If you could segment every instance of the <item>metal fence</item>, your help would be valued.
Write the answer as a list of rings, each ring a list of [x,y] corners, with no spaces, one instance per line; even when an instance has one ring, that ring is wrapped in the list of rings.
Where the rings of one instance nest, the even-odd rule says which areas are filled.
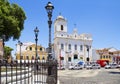
[[[26,60],[16,61],[12,61],[9,63],[8,64],[7,60],[0,60],[0,84],[57,84],[57,61],[55,60],[48,61],[42,60],[43,61],[39,60]],[[51,75],[48,74],[48,68],[51,67]]]

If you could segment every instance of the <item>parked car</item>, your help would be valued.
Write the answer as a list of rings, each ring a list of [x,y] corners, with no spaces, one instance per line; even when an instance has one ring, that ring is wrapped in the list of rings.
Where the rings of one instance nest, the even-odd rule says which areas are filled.
[[[119,65],[118,63],[117,68],[120,68],[120,64]]]
[[[93,64],[92,67],[94,69],[100,69],[101,68],[100,64]]]
[[[92,65],[90,64],[88,64],[84,66],[86,67],[84,68],[88,69],[92,69]]]
[[[110,63],[109,65],[108,63],[106,66],[105,64],[105,69],[110,69],[111,67]]]
[[[78,65],[73,65],[69,66],[69,70],[77,70],[85,68],[81,65],[77,64]]]
[[[111,69],[113,69],[117,68],[117,64],[111,64]]]

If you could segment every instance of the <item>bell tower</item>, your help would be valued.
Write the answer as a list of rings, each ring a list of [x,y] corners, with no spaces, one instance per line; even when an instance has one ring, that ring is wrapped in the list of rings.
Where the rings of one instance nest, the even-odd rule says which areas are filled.
[[[62,37],[66,36],[67,32],[67,22],[63,16],[59,15],[55,21],[54,24],[54,38],[62,36],[64,36]]]

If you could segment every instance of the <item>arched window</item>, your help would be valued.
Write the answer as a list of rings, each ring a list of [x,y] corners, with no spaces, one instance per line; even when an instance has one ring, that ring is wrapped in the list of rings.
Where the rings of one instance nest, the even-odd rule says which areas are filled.
[[[71,62],[71,57],[68,57],[68,61]]]
[[[78,55],[76,53],[74,56],[74,59],[78,59]]]
[[[61,31],[63,31],[63,25],[61,25]]]
[[[80,45],[80,51],[83,51],[83,47],[84,46]]]
[[[61,44],[61,48],[63,51],[64,47],[64,44]]]
[[[77,50],[77,45],[75,45],[75,50]]]
[[[68,47],[69,50],[71,50],[71,44],[69,44]]]

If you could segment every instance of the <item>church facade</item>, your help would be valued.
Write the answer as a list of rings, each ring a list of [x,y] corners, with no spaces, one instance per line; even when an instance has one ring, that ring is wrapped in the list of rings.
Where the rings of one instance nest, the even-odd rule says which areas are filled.
[[[54,24],[54,50],[55,58],[58,60],[58,64],[61,66],[62,65],[66,67],[68,67],[70,65],[74,65],[80,62],[85,62],[90,61],[88,62],[92,61],[92,44],[93,40],[92,39],[92,35],[90,34],[85,33],[81,34],[78,34],[78,32],[76,28],[74,29],[72,34],[68,34],[67,20],[62,16],[60,14],[55,21]]]

